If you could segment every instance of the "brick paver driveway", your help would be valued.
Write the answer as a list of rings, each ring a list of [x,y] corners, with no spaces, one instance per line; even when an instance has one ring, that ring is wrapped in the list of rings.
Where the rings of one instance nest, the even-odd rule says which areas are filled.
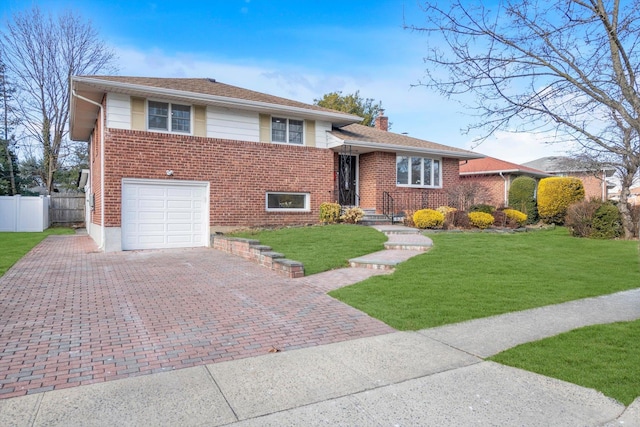
[[[282,351],[392,332],[390,327],[325,295],[322,290],[303,279],[285,279],[266,269],[239,258],[211,249],[195,249],[101,253],[88,236],[50,236],[0,278],[0,398],[4,398],[199,365],[264,354],[275,348]]]

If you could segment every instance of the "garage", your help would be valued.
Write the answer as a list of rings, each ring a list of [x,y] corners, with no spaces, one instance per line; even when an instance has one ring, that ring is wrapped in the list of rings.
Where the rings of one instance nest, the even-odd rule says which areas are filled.
[[[208,201],[209,183],[194,181],[175,181],[128,179],[122,179],[122,250],[198,247],[208,246]]]

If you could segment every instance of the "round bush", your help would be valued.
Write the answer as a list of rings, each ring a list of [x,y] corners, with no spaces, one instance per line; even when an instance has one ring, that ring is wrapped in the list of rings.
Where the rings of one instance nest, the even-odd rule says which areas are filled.
[[[321,222],[327,224],[337,223],[340,217],[341,207],[338,203],[325,202],[320,205],[320,218]]]
[[[540,217],[545,223],[549,223],[561,225],[564,224],[566,212],[569,206],[574,203],[585,199],[585,192],[581,179],[570,177],[549,177],[541,180],[538,187],[538,212]]]
[[[494,218],[491,214],[483,212],[469,212],[468,216],[470,223],[474,226],[481,229],[486,229],[494,223]]]
[[[415,212],[413,216],[413,221],[415,226],[421,229],[432,228],[438,228],[442,227],[445,218],[443,214],[435,210],[431,209],[422,209]]]
[[[593,216],[592,223],[592,232],[591,237],[601,239],[611,239],[619,237],[622,233],[623,229],[622,228],[621,216],[617,207],[610,203],[605,203],[596,210]]]
[[[505,209],[503,211],[507,218],[512,221],[516,223],[517,225],[521,227],[526,224],[527,220],[527,215],[524,213],[514,209]]]

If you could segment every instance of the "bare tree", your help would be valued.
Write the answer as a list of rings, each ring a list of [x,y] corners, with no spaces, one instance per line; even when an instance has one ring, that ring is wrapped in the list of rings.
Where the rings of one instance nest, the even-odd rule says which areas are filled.
[[[423,84],[449,97],[472,93],[477,121],[466,128],[483,132],[480,141],[498,130],[536,132],[551,135],[549,142],[576,143],[584,148],[613,155],[617,163],[626,163],[629,173],[640,168],[640,100],[637,77],[640,62],[638,21],[640,12],[637,2],[614,0],[564,0],[549,2],[506,0],[485,5],[482,1],[464,2],[458,0],[439,6],[434,0],[425,4],[426,25],[406,25],[410,29],[428,33],[430,46],[425,60],[430,66]],[[625,236],[631,237],[629,212],[620,211],[625,217]],[[626,205],[627,187],[621,194],[621,205]]]
[[[10,129],[15,123],[13,107],[10,102],[14,91],[11,87],[6,77],[5,66],[0,55],[0,108],[2,108],[2,136],[0,136],[1,144],[5,155],[9,178],[9,195],[14,195],[18,194],[14,168],[14,154],[11,147],[12,143],[10,135]]]
[[[70,96],[69,82],[72,75],[97,74],[103,72],[112,72],[115,55],[100,38],[90,22],[86,22],[72,12],[66,12],[55,18],[50,14],[44,15],[37,6],[28,11],[14,14],[0,40],[0,46],[7,70],[19,91],[19,106],[25,128],[29,134],[41,143],[46,185],[49,192],[53,192],[54,174],[59,165],[58,160],[67,137]]]

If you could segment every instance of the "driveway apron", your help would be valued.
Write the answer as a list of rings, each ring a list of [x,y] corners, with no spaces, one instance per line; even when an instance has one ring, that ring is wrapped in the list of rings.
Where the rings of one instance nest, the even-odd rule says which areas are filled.
[[[241,258],[208,248],[102,253],[88,236],[49,236],[0,278],[0,398],[5,398],[208,364],[394,332],[392,328],[326,295],[322,288],[305,279],[287,279]]]

